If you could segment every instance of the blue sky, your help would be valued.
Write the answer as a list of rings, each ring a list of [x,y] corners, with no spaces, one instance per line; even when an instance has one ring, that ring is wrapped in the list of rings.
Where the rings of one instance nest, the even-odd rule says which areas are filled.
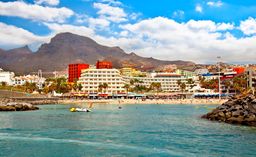
[[[109,46],[118,46],[124,49],[128,53],[133,52],[146,57],[152,57],[167,60],[189,60],[200,63],[204,63],[215,62],[216,56],[222,56],[223,61],[230,62],[255,63],[256,59],[256,21],[256,2],[253,0],[182,0],[177,1],[171,0],[149,0],[145,1],[117,0],[36,0],[11,1],[5,0],[0,2],[0,33],[1,37],[0,42],[0,48],[5,49],[10,49],[28,45],[32,50],[36,50],[43,43],[49,42],[52,37],[61,32],[71,32],[79,35],[91,37],[99,43]]]

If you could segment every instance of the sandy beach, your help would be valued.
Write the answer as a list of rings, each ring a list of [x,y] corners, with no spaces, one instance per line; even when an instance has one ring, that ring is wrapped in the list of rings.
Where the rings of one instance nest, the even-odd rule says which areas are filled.
[[[120,105],[133,104],[183,104],[208,105],[219,105],[227,101],[227,99],[220,99],[222,100],[216,99],[157,99],[159,100],[154,99],[152,100],[148,99],[144,100],[138,99],[115,99],[97,100],[86,100],[68,99],[64,100],[59,100],[59,102],[57,103],[64,104],[75,104],[88,103],[92,102],[95,104],[116,104]]]

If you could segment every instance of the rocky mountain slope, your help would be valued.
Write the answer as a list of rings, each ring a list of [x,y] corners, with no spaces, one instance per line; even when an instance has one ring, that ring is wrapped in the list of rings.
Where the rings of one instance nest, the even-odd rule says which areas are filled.
[[[121,48],[117,47],[109,47],[101,45],[97,43],[93,40],[87,37],[77,35],[70,33],[62,33],[57,35],[51,39],[50,43],[43,44],[37,51],[33,53],[27,46],[19,48],[6,51],[0,49],[0,67],[21,74],[38,71],[38,69],[45,71],[54,71],[65,70],[70,63],[85,63],[94,64],[98,60],[109,60],[113,62],[114,67],[119,68],[123,66],[130,66],[138,68],[149,69],[153,69],[160,65],[173,64],[180,66],[189,66],[196,65],[192,62],[184,61],[165,61],[159,60],[152,58],[147,58],[139,56],[134,53],[129,54],[124,52]]]

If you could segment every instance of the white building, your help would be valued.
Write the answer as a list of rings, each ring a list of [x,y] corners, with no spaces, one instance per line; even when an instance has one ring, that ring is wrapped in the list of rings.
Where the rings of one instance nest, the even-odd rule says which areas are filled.
[[[160,83],[162,91],[167,92],[180,92],[181,90],[180,86],[178,85],[178,81],[180,80],[182,84],[183,82],[185,83],[187,82],[185,77],[181,75],[174,73],[152,73],[146,77],[124,77],[126,83],[129,84],[131,79],[136,79],[140,81],[139,85],[142,85],[147,87],[148,89],[152,83]]]
[[[78,81],[82,86],[82,91],[89,94],[92,93],[99,93],[99,85],[105,83],[109,86],[101,92],[105,94],[111,95],[120,93],[124,93],[126,90],[122,87],[124,87],[124,82],[120,74],[119,70],[115,69],[86,69],[82,70],[81,76]]]
[[[39,84],[43,84],[45,82],[45,78],[41,78],[37,75],[25,75],[23,76],[16,76],[14,79],[14,85],[24,85],[26,82],[31,83],[36,83],[39,87]]]
[[[208,69],[196,69],[194,73],[197,75],[201,75],[209,73]]]
[[[3,82],[7,83],[7,85],[13,85],[14,77],[15,76],[14,72],[4,71],[4,70],[0,68],[0,83]]]

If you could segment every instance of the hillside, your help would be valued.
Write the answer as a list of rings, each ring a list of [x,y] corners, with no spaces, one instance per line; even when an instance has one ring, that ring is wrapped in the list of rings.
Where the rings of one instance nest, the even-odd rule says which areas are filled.
[[[129,54],[124,52],[121,48],[117,47],[109,47],[101,45],[97,43],[93,40],[87,37],[77,35],[70,33],[62,33],[57,35],[51,39],[50,43],[43,44],[36,52],[32,53],[27,46],[19,48],[6,51],[0,49],[0,67],[12,71],[19,74],[23,74],[37,71],[39,69],[46,71],[54,71],[65,70],[70,63],[85,63],[94,64],[98,60],[109,60],[113,62],[114,67],[119,68],[125,66],[132,66],[138,68],[149,69],[153,69],[161,65],[171,64],[175,64],[179,66],[189,66],[196,65],[192,62],[182,61],[165,61],[159,60],[152,58],[147,58],[139,56],[134,53]]]

